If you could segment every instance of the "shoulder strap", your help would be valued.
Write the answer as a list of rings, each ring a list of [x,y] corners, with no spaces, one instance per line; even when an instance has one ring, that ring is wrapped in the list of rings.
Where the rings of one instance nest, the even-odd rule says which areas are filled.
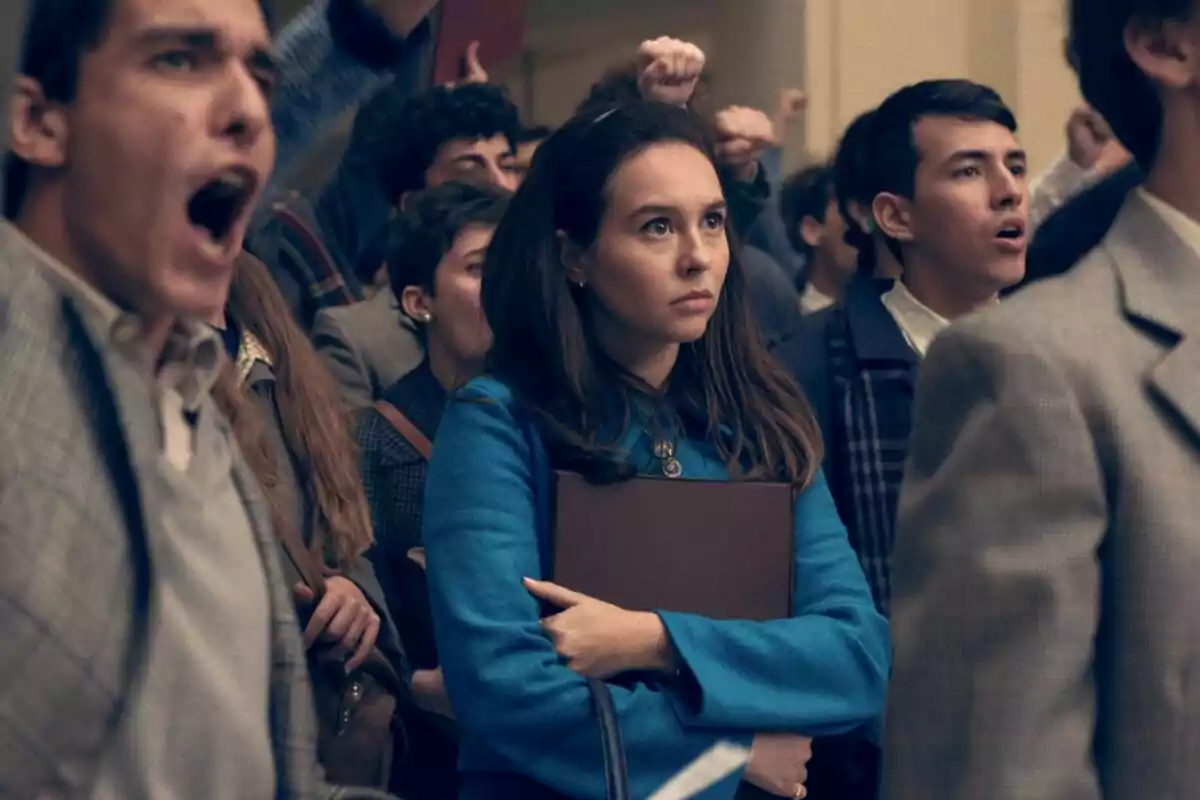
[[[318,602],[325,591],[324,577],[315,557],[304,544],[294,525],[284,525],[279,526],[283,529],[276,532],[289,559],[295,567],[304,583],[312,590]]]
[[[432,443],[424,434],[393,405],[385,401],[381,400],[374,403],[374,407],[396,430],[401,436],[413,446],[424,459],[428,460],[432,452]]]

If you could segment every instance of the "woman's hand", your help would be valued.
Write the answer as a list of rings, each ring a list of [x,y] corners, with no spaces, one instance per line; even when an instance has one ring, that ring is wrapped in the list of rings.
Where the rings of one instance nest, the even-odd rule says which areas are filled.
[[[812,738],[791,734],[758,734],[754,738],[744,780],[775,796],[801,799],[807,796],[807,790],[804,785],[807,779],[806,765],[812,756]]]
[[[559,655],[570,669],[584,676],[604,680],[628,671],[653,671],[674,672],[674,652],[660,618],[655,614],[647,612],[632,612],[551,583],[526,578],[524,582],[526,589],[534,596],[564,610],[543,620],[542,625]]]
[[[413,673],[411,684],[414,699],[419,707],[425,711],[437,714],[452,720],[455,718],[446,689],[441,667],[431,670],[418,670]]]
[[[334,576],[326,580],[326,590],[320,602],[314,610],[304,633],[304,644],[308,649],[318,640],[337,643],[338,649],[347,657],[346,672],[351,672],[364,662],[377,639],[380,628],[380,618],[357,585],[343,576]],[[315,598],[311,589],[303,584],[297,584],[295,591],[297,600],[311,604]]]

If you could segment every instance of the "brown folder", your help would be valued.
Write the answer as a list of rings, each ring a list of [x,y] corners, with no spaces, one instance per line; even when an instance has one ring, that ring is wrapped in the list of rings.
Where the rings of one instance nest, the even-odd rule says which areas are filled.
[[[691,613],[715,619],[771,620],[791,617],[794,568],[794,488],[780,483],[707,481],[642,477],[610,485],[594,486],[575,473],[557,472],[554,510],[554,582],[630,610],[661,610]]]

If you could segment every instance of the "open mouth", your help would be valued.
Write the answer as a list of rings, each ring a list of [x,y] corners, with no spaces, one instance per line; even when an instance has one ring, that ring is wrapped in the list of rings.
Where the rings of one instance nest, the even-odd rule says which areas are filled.
[[[1008,240],[1019,240],[1024,237],[1025,231],[1023,226],[1013,225],[1001,229],[997,234],[997,238]]]
[[[235,226],[246,210],[257,184],[257,179],[251,171],[238,168],[223,173],[202,185],[190,198],[187,208],[189,220],[194,227],[206,233],[211,240],[218,244],[227,245]]]

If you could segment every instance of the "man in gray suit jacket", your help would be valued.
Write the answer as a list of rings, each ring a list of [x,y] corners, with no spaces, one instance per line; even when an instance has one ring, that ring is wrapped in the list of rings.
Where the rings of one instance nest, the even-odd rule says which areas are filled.
[[[274,80],[269,36],[258,0],[34,0],[12,115],[6,185],[13,191],[11,219],[0,222],[0,566],[0,794],[16,797],[180,797],[331,798],[351,795],[324,786],[315,755],[315,727],[305,654],[261,494],[208,393],[224,363],[221,342],[200,320],[224,305],[234,259],[274,158],[275,142],[263,88]]]
[[[1100,111],[1141,164],[1153,164],[1146,186],[1129,198],[1107,238],[1070,273],[1037,285],[940,335],[927,357],[917,394],[914,437],[899,514],[893,605],[894,671],[885,750],[885,797],[892,800],[1128,800],[1194,797],[1200,784],[1200,617],[1200,221],[1200,24],[1189,1],[1168,16],[1158,0],[1073,0],[1071,41],[1085,98]]]

